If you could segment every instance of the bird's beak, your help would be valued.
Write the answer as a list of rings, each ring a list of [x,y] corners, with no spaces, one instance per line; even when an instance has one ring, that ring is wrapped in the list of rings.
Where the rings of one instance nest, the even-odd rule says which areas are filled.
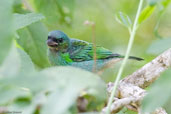
[[[55,42],[51,39],[48,39],[46,42],[49,47],[57,47],[58,45],[59,44]]]

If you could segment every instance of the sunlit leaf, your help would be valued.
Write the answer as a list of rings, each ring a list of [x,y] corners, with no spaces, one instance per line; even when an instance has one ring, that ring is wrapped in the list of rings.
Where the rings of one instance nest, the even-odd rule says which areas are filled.
[[[155,110],[155,109],[163,106],[167,103],[171,102],[171,76],[170,77],[171,73],[171,69],[168,69],[168,70],[164,72],[161,76],[153,85],[150,89],[148,94],[144,99],[142,103],[142,111],[143,113],[147,112],[151,112]],[[171,111],[169,106],[168,108],[167,106],[168,109],[165,110]],[[166,112],[169,114],[171,113],[171,112]]]
[[[0,9],[0,65],[8,53],[10,49],[12,41],[13,27],[13,22],[12,7],[13,0],[0,0],[0,6],[1,4]]]
[[[156,6],[155,5],[151,6],[149,5],[145,8],[144,8],[139,17],[138,22],[140,24],[151,16],[154,11]]]
[[[49,65],[48,59],[47,56],[47,50],[46,41],[48,32],[46,28],[42,23],[38,22],[33,24],[32,24],[25,28],[18,30],[18,34],[20,37],[21,38],[17,39],[18,44],[25,50],[35,64],[40,67],[45,67]]]
[[[159,54],[168,49],[169,48],[171,48],[171,38],[166,38],[162,39],[159,39],[155,41],[154,40],[148,49],[147,52],[151,54]]]
[[[124,25],[125,26],[129,29],[133,28],[132,27],[132,23],[131,20],[128,15],[125,14],[121,12],[118,12],[116,15],[116,19],[119,23]]]
[[[15,19],[14,23],[15,21],[14,27],[15,25],[15,30],[17,30],[29,25],[40,20],[44,18],[45,17],[41,14],[32,13],[28,13],[26,14],[14,14]]]
[[[171,0],[163,0],[161,3],[164,8],[168,8],[167,7],[171,2]]]

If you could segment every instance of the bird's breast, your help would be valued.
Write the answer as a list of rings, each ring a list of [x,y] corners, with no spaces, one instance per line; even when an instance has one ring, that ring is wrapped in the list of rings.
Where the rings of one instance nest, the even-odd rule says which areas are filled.
[[[70,61],[71,63],[72,61],[71,62],[70,59],[66,57],[66,55],[59,52],[54,53],[54,52],[49,51],[48,54],[49,60],[52,65],[57,66],[63,66],[70,65]]]

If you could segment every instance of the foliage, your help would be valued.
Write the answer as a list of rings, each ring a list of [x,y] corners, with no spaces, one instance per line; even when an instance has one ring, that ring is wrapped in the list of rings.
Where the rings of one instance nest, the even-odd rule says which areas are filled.
[[[171,38],[165,38],[163,39],[159,39],[154,41],[150,46],[147,51],[148,53],[156,55],[161,53],[170,48],[171,40]]]
[[[132,22],[128,15],[125,14],[121,12],[118,12],[116,15],[116,20],[121,24],[122,24],[127,27],[130,32],[132,28]]]
[[[14,14],[15,22],[14,20],[15,24],[14,25],[16,30],[23,28],[26,26],[38,21],[44,18],[44,16],[40,14],[30,13],[26,14]]]
[[[151,112],[160,107],[163,107],[164,106],[167,112],[167,113],[171,113],[171,108],[170,110],[171,104],[170,105],[171,101],[171,82],[170,84],[171,79],[170,75],[171,73],[171,69],[168,69],[168,70],[164,72],[161,76],[152,86],[149,91],[149,93],[144,99],[142,103],[142,113],[149,112]]]
[[[47,23],[49,24],[53,24],[56,23],[56,19],[57,21],[58,19],[61,24],[63,23],[67,23],[66,24],[70,25],[72,21],[72,17],[74,6],[74,4],[75,0],[50,0],[52,1],[44,0],[33,0],[32,2],[36,10],[36,11],[40,12],[45,15],[47,19]]]
[[[12,42],[12,38],[13,26],[10,25],[13,25],[13,19],[12,10],[12,6],[13,0],[8,1],[2,0],[0,2],[1,5],[0,10],[0,26],[1,24],[0,29],[0,47],[1,45],[0,52],[0,63],[2,63],[2,62],[7,54],[8,54],[10,47],[10,46]],[[5,12],[7,13],[4,13]]]
[[[72,37],[80,38],[84,40],[91,41],[89,29],[82,26],[83,21],[89,19],[95,22],[96,26],[96,30],[97,43],[107,48],[113,49],[114,45],[117,52],[122,52],[125,42],[125,37],[127,37],[127,33],[118,25],[114,21],[111,16],[113,12],[119,8],[124,7],[125,13],[122,12],[116,13],[116,17],[117,21],[127,27],[131,32],[132,26],[132,12],[134,13],[135,8],[128,7],[131,4],[137,4],[137,1],[129,1],[129,5],[127,1],[109,1],[111,0],[102,1],[82,0],[84,1],[74,0],[0,0],[0,77],[0,107],[7,107],[9,111],[20,111],[24,114],[73,114],[78,113],[77,104],[77,97],[84,97],[88,102],[86,109],[86,111],[100,111],[107,101],[106,88],[104,81],[113,81],[113,71],[110,75],[104,74],[104,76],[100,77],[92,73],[71,67],[50,67],[47,55],[47,49],[46,42],[48,31],[54,29],[58,29],[63,30]],[[145,5],[144,9],[140,15],[139,24],[140,24],[146,20],[154,20],[150,15],[155,15],[155,11],[157,11],[158,15],[163,15],[169,5],[171,0],[148,0],[148,4]],[[168,92],[166,88],[162,90],[156,86],[166,87],[170,79],[168,76],[170,71],[163,74],[164,79],[161,79],[151,88],[149,96],[153,107],[148,105],[149,101],[144,100],[144,111],[150,111],[157,107],[155,104],[155,97],[154,99],[150,97],[153,92],[158,93],[159,91]],[[170,36],[166,39],[158,40],[153,42],[151,37],[152,32],[147,31],[145,34],[149,35],[148,40],[152,43],[148,51],[149,53],[158,54],[170,47]],[[145,53],[150,43],[142,42],[143,38],[139,32],[135,41],[135,45],[138,44],[137,48],[135,48],[132,54],[140,55],[150,60],[149,56]],[[136,66],[130,65],[129,70],[125,70],[124,75],[133,71],[145,63],[134,63]],[[158,31],[162,22],[167,20],[156,18],[157,22],[157,26],[155,28],[155,33],[159,34]],[[169,110],[168,105],[164,101],[158,101],[158,106],[165,106]],[[164,98],[166,102],[170,98],[168,94],[163,96],[159,96],[160,98]],[[138,46],[141,41],[142,47]],[[152,25],[147,25],[148,29]],[[124,109],[122,113],[126,113]],[[111,4],[117,4],[114,6]],[[162,9],[158,8],[162,6]],[[115,37],[119,39],[114,39]]]

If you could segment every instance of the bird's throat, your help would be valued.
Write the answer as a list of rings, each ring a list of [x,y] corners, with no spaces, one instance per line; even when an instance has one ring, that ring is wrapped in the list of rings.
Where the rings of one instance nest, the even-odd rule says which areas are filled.
[[[52,65],[57,66],[63,66],[71,64],[69,62],[71,61],[67,61],[68,59],[67,60],[65,54],[63,54],[63,53],[56,50],[53,50],[49,49],[48,56],[50,61]]]

